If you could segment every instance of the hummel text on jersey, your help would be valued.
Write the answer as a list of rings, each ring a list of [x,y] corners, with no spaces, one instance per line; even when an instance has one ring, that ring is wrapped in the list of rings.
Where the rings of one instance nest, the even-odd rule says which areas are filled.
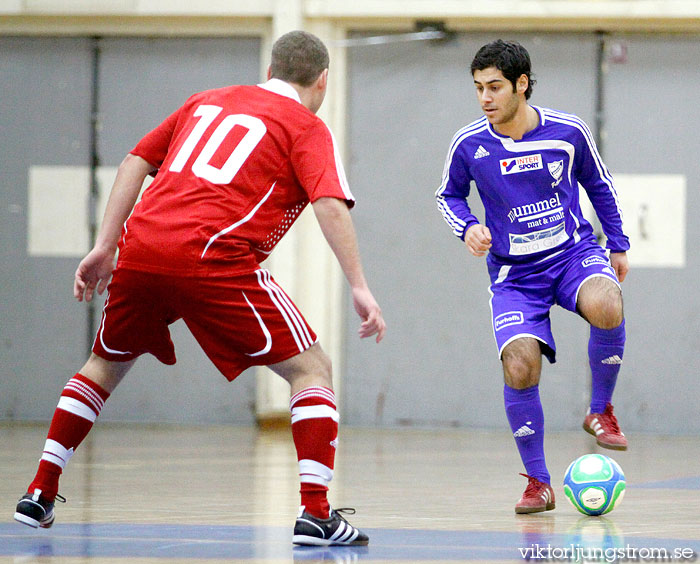
[[[480,144],[477,150],[474,154],[474,159],[479,159],[490,155],[490,153],[481,145]]]
[[[554,196],[550,198],[521,206],[514,207],[508,212],[508,217],[512,223],[517,219],[520,222],[530,221],[539,217],[563,210],[558,191]]]

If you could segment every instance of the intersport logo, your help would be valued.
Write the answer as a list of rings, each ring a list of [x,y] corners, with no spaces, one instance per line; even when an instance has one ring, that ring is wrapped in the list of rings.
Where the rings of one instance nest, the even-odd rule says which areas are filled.
[[[502,175],[514,174],[543,168],[543,166],[541,154],[532,154],[534,155],[529,155],[500,160],[500,166]]]

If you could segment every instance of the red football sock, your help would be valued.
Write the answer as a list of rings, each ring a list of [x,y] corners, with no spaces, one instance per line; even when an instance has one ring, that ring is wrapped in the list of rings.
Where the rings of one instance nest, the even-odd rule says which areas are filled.
[[[57,495],[59,477],[77,447],[87,435],[110,394],[86,377],[78,373],[66,384],[61,395],[51,423],[37,473],[27,492],[32,493],[36,490],[41,490],[42,497],[52,502]]]
[[[299,463],[301,487],[301,503],[309,513],[319,518],[328,518],[330,507],[327,499],[328,485],[333,476],[333,472],[338,430],[338,418],[333,390],[325,387],[309,387],[292,396],[290,404],[292,416],[292,432]]]

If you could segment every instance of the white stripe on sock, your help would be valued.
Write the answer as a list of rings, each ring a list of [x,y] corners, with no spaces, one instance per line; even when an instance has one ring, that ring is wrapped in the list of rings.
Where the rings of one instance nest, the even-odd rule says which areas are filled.
[[[333,479],[334,471],[330,468],[319,462],[309,459],[303,459],[299,461],[299,472],[302,482],[308,482],[317,483],[327,486],[329,482]]]
[[[99,413],[104,405],[104,401],[102,399],[92,388],[80,381],[72,378],[66,385],[64,389],[72,391],[77,393],[84,397],[91,405],[94,411]]]
[[[73,398],[61,396],[58,403],[57,408],[67,411],[94,423],[98,414],[87,405]]]
[[[41,461],[42,460],[49,462],[58,466],[62,469],[64,469],[66,464],[64,460],[57,456],[51,453],[44,452],[41,457]]]
[[[303,474],[305,475],[300,475],[300,483],[308,483],[315,484],[323,486],[328,487],[329,482],[320,477],[313,475]]]
[[[292,424],[302,420],[314,418],[330,418],[339,423],[339,416],[337,411],[332,407],[325,405],[317,405],[315,406],[310,406],[296,407],[291,410],[292,415],[291,420]]]
[[[74,452],[73,448],[67,449],[62,445],[56,441],[49,439],[47,439],[45,444],[43,453],[41,459],[57,465],[64,469]]]
[[[335,396],[333,391],[329,389],[320,387],[310,387],[312,388],[307,388],[295,394],[290,401],[290,408],[293,408],[296,403],[301,400],[311,398],[317,398],[325,400],[331,403],[335,406]]]
[[[76,378],[73,378],[68,382],[66,387],[73,386],[82,391],[87,395],[88,395],[98,408],[102,408],[104,404],[104,401],[94,388],[93,388],[88,384]]]

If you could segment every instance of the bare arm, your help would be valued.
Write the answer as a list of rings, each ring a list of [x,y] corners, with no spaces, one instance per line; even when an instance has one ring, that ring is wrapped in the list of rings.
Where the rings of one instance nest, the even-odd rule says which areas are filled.
[[[74,297],[79,300],[91,301],[95,290],[100,294],[104,292],[114,267],[114,258],[122,227],[132,210],[140,192],[143,182],[148,174],[156,169],[142,158],[129,154],[120,165],[109,197],[101,227],[94,247],[81,262],[76,270],[74,284]]]
[[[338,261],[351,288],[355,310],[363,321],[358,332],[361,338],[377,335],[376,342],[381,341],[387,328],[381,311],[368,286],[364,276],[354,228],[350,214],[345,202],[339,199],[328,197],[324,197],[313,203],[314,212],[323,233]]]

